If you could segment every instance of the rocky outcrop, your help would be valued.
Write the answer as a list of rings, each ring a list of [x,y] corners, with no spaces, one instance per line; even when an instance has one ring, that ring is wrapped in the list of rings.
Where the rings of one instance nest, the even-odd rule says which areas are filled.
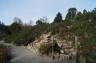
[[[63,40],[59,39],[61,38],[57,36],[59,35],[52,35],[50,31],[49,33],[45,34],[42,35],[33,42],[28,45],[27,48],[31,50],[38,55],[39,54],[38,50],[40,46],[40,44],[45,43],[45,44],[54,42],[58,42],[57,43],[60,48],[60,54],[59,57],[61,54],[61,57],[63,53],[64,56],[67,56],[69,58],[68,56],[74,57],[76,54],[75,47],[74,49],[73,42],[71,41]],[[58,55],[55,56],[58,57]],[[64,57],[62,57],[62,58],[63,58]]]

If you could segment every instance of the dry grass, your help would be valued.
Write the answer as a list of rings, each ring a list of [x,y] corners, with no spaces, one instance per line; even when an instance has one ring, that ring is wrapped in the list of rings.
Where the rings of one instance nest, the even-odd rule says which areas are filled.
[[[0,47],[0,63],[2,63],[8,60],[9,60],[10,56],[10,49],[7,47],[1,44]]]

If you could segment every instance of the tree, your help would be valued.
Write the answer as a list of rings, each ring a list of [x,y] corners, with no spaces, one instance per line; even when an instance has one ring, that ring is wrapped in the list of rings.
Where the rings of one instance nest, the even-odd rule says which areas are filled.
[[[37,20],[36,23],[38,25],[44,23],[40,20]]]
[[[92,11],[92,13],[96,13],[96,9],[95,7]]]
[[[21,24],[22,24],[22,20],[20,18],[16,17],[14,18],[14,22]]]
[[[22,20],[18,18],[14,18],[14,21],[10,26],[11,33],[17,32],[22,30]]]
[[[47,19],[48,21],[47,17],[43,17],[43,18],[38,19],[36,22],[37,25],[42,24],[48,24]]]
[[[83,14],[86,14],[87,12],[87,10],[85,8],[83,11]]]
[[[68,9],[68,12],[66,16],[66,19],[69,20],[75,17],[77,13],[77,9],[75,8],[72,8]]]
[[[0,26],[5,26],[4,23],[0,21]]]
[[[53,22],[54,23],[59,23],[63,21],[62,18],[62,14],[59,12],[58,12]]]
[[[33,21],[31,19],[28,23],[24,24],[24,26],[33,26]]]
[[[83,14],[80,12],[78,12],[76,16],[76,19],[79,20],[82,18],[83,18]]]
[[[1,20],[0,23],[1,25]]]

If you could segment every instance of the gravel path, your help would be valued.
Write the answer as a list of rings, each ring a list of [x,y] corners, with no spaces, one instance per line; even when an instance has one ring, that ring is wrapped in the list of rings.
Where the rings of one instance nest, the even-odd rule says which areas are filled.
[[[51,60],[51,59],[37,56],[33,53],[31,53],[33,52],[23,47],[12,47],[12,51],[11,49],[12,53],[12,57],[13,55],[11,62],[12,63],[52,63],[55,62]]]
[[[11,44],[3,43],[6,45],[7,45],[11,46],[11,50],[12,58],[10,62],[13,63],[75,63],[75,59],[68,61],[59,62],[57,61],[52,60],[51,58],[45,57],[36,56],[33,52],[28,49],[23,47],[15,46]]]
[[[45,57],[36,56],[33,52],[26,48],[22,47],[13,46],[11,52],[12,50],[12,57],[13,55],[11,62],[12,63],[75,63],[75,60],[66,61],[60,62],[52,60],[51,58]]]

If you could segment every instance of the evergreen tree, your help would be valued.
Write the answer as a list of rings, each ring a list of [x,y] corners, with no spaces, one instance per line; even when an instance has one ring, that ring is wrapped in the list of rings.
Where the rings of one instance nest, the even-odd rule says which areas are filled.
[[[87,12],[88,11],[84,9],[83,12],[83,14],[86,14]]]
[[[96,9],[95,7],[92,11],[92,13],[96,13]]]
[[[63,21],[62,18],[62,14],[59,12],[58,12],[53,22],[54,23],[59,23]]]
[[[76,19],[79,20],[82,18],[83,18],[84,15],[80,12],[78,12],[76,16]]]

